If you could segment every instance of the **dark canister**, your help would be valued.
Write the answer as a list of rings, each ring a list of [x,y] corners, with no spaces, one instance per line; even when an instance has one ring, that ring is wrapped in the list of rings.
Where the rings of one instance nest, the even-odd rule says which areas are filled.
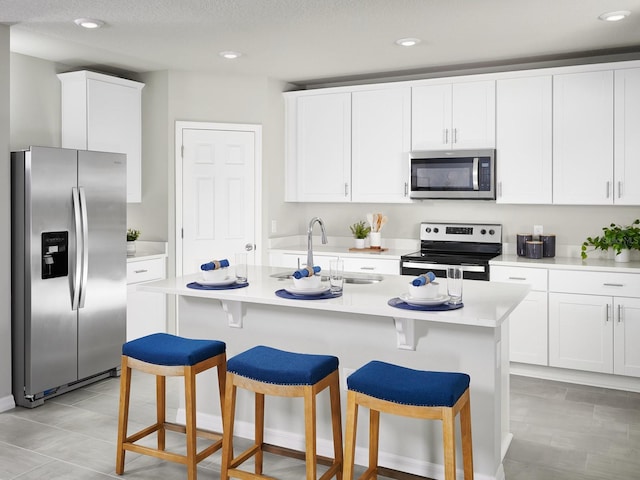
[[[526,242],[529,241],[533,240],[533,238],[532,234],[517,234],[517,255],[520,256],[525,256],[527,255],[526,248]]]
[[[543,244],[543,257],[555,257],[556,245],[556,239],[555,235],[541,235],[540,238]]]
[[[543,252],[543,243],[540,241],[526,241],[526,258],[538,259],[542,258]]]

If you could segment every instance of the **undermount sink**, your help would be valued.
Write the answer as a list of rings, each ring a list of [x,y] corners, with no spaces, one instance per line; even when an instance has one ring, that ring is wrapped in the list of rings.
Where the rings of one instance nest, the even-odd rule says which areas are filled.
[[[361,275],[353,273],[346,273],[344,277],[345,283],[352,284],[371,284],[381,282],[383,279],[383,277],[379,275]],[[291,278],[294,272],[283,272],[270,275],[272,278],[276,278],[281,281]],[[329,281],[329,276],[325,275],[321,275],[321,281]]]

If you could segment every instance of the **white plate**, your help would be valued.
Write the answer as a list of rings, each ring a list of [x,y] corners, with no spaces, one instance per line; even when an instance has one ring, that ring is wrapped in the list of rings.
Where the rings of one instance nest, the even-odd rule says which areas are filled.
[[[410,305],[426,306],[433,305],[439,305],[444,303],[448,301],[450,297],[447,295],[439,295],[434,298],[430,299],[423,299],[411,297],[409,294],[406,293],[399,296],[400,299]]]
[[[320,295],[325,292],[329,290],[330,287],[326,286],[321,286],[313,288],[298,288],[294,286],[289,286],[284,288],[286,292],[296,295],[312,295],[310,296]]]
[[[205,286],[224,286],[229,285],[235,282],[237,278],[233,277],[227,277],[225,278],[226,279],[213,281],[199,280],[196,282],[198,283]]]

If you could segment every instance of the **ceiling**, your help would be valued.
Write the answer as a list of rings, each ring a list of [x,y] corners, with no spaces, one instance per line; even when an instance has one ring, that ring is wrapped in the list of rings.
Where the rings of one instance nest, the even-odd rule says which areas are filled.
[[[106,71],[143,72],[169,69],[236,74],[262,75],[294,83],[307,84],[362,78],[376,78],[440,70],[518,63],[525,61],[554,60],[608,54],[640,54],[640,0],[63,0],[0,0],[0,22],[10,25],[11,51],[77,67]],[[598,21],[598,15],[612,10],[630,10],[632,16],[620,22]],[[98,18],[106,23],[101,29],[87,30],[76,26],[72,20],[82,17]],[[394,41],[403,37],[418,37],[423,41],[412,48],[396,46]],[[240,51],[243,55],[235,60],[225,60],[217,54],[224,50]]]

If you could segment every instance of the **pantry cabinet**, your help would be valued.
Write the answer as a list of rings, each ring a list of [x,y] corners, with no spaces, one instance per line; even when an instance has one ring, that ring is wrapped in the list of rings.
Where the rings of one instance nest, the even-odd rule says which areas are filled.
[[[614,193],[613,189],[614,83],[613,70],[554,75],[553,90],[553,203],[560,204],[606,205],[613,204]]]
[[[614,203],[620,205],[640,205],[640,136],[637,132],[640,132],[640,68],[619,70],[615,72],[615,102],[614,171],[615,181],[613,187],[614,197]]]
[[[84,149],[111,152],[127,154],[127,202],[141,202],[141,91],[145,84],[120,78],[87,71],[77,71],[57,75],[62,85],[61,105],[62,109],[61,144],[62,148]]]
[[[547,311],[547,269],[498,266],[491,266],[490,274],[492,281],[511,283],[527,284],[531,286],[531,290],[527,296],[516,308],[509,317],[510,361],[538,365],[548,365],[548,334]]]
[[[552,75],[545,75],[498,80],[496,88],[496,116],[497,178],[497,203],[520,204],[552,204],[552,168],[553,164],[552,141]]]
[[[549,364],[553,366],[604,373],[612,373],[631,376],[640,376],[640,354],[637,347],[640,343],[640,279],[638,275],[607,272],[580,272],[557,270],[550,270],[549,276]]]
[[[416,86],[412,87],[412,119],[411,123],[412,141],[412,150],[474,149],[495,147],[495,80]]]

